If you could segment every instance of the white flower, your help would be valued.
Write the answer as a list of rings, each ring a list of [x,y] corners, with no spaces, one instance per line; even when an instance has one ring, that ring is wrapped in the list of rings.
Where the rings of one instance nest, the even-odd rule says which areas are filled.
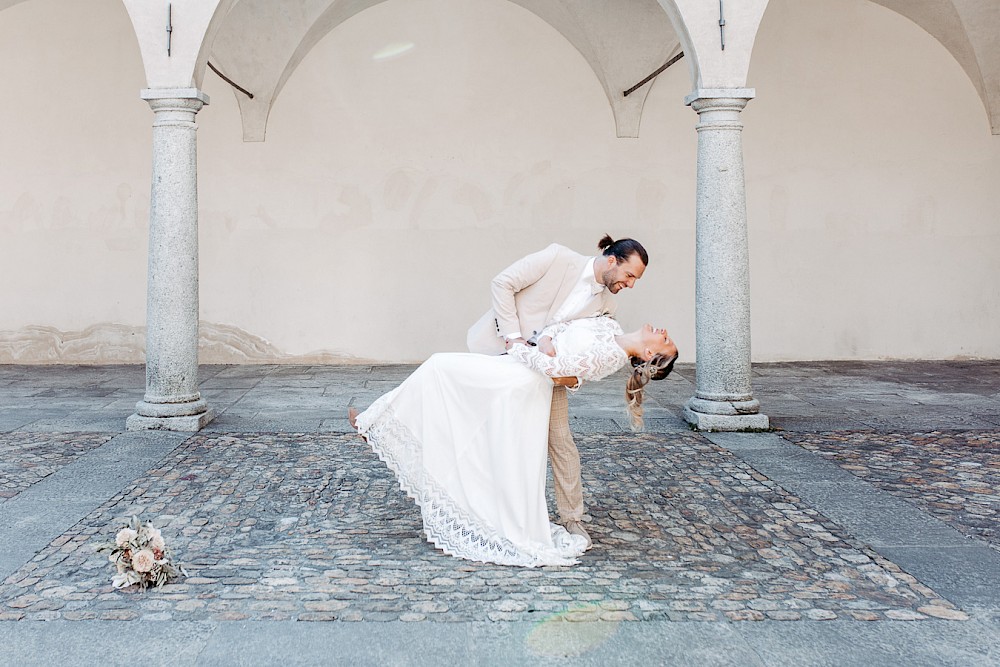
[[[152,570],[155,563],[155,558],[153,552],[148,549],[141,549],[132,556],[132,566],[135,570],[135,571],[144,573]]]
[[[112,582],[113,587],[117,589],[130,586],[142,582],[142,576],[133,571],[129,571],[122,574],[118,574],[113,577]]]
[[[116,545],[120,547],[125,545],[129,542],[137,537],[138,532],[130,528],[123,528],[116,534]]]

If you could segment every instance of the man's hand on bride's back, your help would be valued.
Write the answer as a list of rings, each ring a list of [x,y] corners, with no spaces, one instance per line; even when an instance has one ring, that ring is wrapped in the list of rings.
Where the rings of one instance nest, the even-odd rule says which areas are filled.
[[[514,345],[526,345],[529,343],[523,338],[517,338],[513,339],[505,339],[505,349],[509,351]]]
[[[543,336],[538,341],[537,346],[540,351],[550,357],[555,357],[557,353],[550,336]]]

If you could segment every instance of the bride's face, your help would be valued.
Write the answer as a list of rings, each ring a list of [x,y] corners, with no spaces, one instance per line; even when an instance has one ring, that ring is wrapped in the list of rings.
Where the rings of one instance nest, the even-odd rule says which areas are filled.
[[[641,330],[644,359],[647,360],[658,354],[669,356],[677,355],[677,349],[666,328],[656,328],[649,324],[645,324]]]

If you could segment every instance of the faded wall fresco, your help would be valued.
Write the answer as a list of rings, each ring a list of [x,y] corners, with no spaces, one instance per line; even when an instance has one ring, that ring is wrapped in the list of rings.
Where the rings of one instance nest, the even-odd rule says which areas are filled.
[[[81,331],[65,332],[50,327],[32,326],[16,331],[0,331],[0,364],[139,364],[145,362],[143,328],[104,323],[92,326]],[[298,355],[285,354],[265,340],[234,327],[202,322],[199,328],[199,362],[205,364],[252,364],[256,363],[329,364],[371,363],[371,361],[329,351],[320,351]]]

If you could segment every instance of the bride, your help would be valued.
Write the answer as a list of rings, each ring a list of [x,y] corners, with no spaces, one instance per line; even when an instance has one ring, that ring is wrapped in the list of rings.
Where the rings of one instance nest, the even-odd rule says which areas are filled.
[[[351,423],[398,478],[401,488],[420,506],[426,538],[446,554],[475,561],[517,566],[570,565],[587,547],[585,539],[549,522],[545,494],[548,427],[553,379],[572,376],[593,382],[614,373],[630,360],[634,368],[626,384],[626,402],[634,430],[642,427],[643,387],[651,380],[663,379],[672,369],[678,351],[665,330],[646,326],[627,334],[608,316],[558,323],[543,331],[537,347],[517,344],[502,356],[461,353],[435,353],[398,387],[379,398],[365,412],[349,411]]]

